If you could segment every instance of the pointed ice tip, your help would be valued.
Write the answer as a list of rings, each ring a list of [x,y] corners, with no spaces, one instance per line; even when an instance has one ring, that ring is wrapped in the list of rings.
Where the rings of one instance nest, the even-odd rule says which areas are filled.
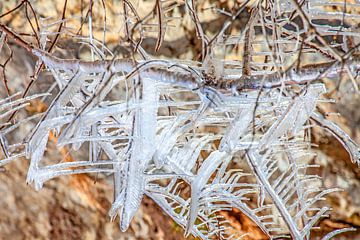
[[[187,225],[186,226],[185,233],[184,231],[184,236],[187,238],[190,234],[192,231],[191,229],[193,228],[193,223],[192,225],[191,221],[188,221]]]
[[[122,232],[126,232],[129,227],[129,222],[125,221],[124,222],[121,218],[120,223],[120,229]]]
[[[190,231],[186,228],[184,235],[185,238],[189,237],[190,233]]]
[[[219,151],[221,152],[225,152],[223,151],[228,152],[229,148],[227,144],[222,141],[221,140],[219,147]]]
[[[109,218],[110,216],[110,221],[113,222],[116,218],[117,214],[116,210],[112,209],[110,209],[108,213]]]
[[[113,222],[115,221],[116,217],[116,215],[112,215],[111,217],[110,215],[110,221]]]
[[[122,209],[121,217],[120,222],[120,228],[122,232],[128,231],[127,230],[129,227],[131,221],[134,214],[131,214],[127,213],[125,209]]]

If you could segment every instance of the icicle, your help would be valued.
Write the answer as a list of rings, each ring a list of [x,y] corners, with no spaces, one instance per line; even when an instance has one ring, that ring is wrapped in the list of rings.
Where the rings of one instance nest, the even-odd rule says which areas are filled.
[[[352,162],[358,164],[356,165],[360,166],[360,146],[353,141],[348,134],[344,132],[341,128],[334,123],[326,119],[318,113],[314,113],[312,116],[313,121],[314,120],[321,126],[325,129],[331,132],[336,139],[341,143],[348,152],[350,156]]]
[[[249,131],[249,127],[252,121],[253,121],[254,105],[252,105],[245,109],[241,109],[238,113],[235,118],[232,122],[230,126],[221,140],[219,148],[220,151],[232,152],[235,148],[240,138],[248,131]]]
[[[1,160],[0,163],[0,167],[4,166],[4,165],[8,164],[8,163],[20,158],[25,156],[25,153],[20,153],[18,154],[14,154],[16,155],[9,156],[6,158]]]
[[[134,139],[132,144],[133,146],[131,156],[127,163],[126,183],[124,191],[124,198],[122,203],[120,228],[123,232],[129,227],[130,222],[140,205],[144,193],[146,182],[144,172],[155,151],[155,146],[154,142],[156,134],[157,124],[157,108],[158,98],[157,87],[150,80],[142,79],[143,82],[142,87],[142,98],[143,106],[139,109],[136,110],[134,129]]]
[[[2,49],[5,42],[6,33],[5,32],[1,32],[0,39],[0,57],[1,55]]]
[[[39,176],[37,170],[38,172],[39,166],[40,168],[39,163],[43,157],[48,139],[49,134],[49,130],[42,130],[41,133],[39,137],[39,141],[37,142],[36,146],[32,146],[34,147],[32,152],[30,164],[27,175],[27,182],[31,184],[34,180],[36,182],[35,186],[38,191],[42,186],[42,183],[40,184],[37,183],[36,180]]]
[[[226,152],[213,151],[203,163],[197,173],[197,177],[193,181],[191,185],[191,196],[190,211],[188,217],[188,222],[186,227],[185,236],[187,237],[191,232],[198,214],[199,197],[203,188],[215,170],[221,163],[228,164],[232,157],[231,155],[229,156]]]
[[[318,98],[320,94],[324,92],[324,85],[320,84],[318,85],[314,84],[309,86],[306,92],[303,96],[299,96],[294,99],[285,110],[278,119],[269,129],[264,135],[259,144],[261,148],[268,147],[282,136],[287,132],[292,130],[294,135],[305,123],[310,117],[312,113],[315,109],[315,105]]]
[[[142,80],[143,85],[142,86],[142,106],[140,110],[140,120],[139,127],[141,128],[140,133],[141,131],[142,145],[143,145],[142,150],[139,154],[141,155],[143,165],[146,166],[149,161],[152,157],[156,149],[156,141],[155,143],[157,128],[157,117],[159,96],[156,84],[151,80],[146,78]]]
[[[154,161],[156,165],[157,169],[164,165],[167,160],[167,157],[174,146],[176,144],[177,138],[187,130],[189,124],[185,124],[185,126],[181,126],[184,122],[188,120],[190,116],[186,115],[185,116],[181,115],[173,122],[173,124],[169,126],[166,126],[158,136],[157,143],[157,147],[156,151],[154,155]]]
[[[344,228],[335,230],[329,233],[320,240],[329,240],[335,236],[341,233],[353,231],[357,231],[357,229],[355,228],[351,228],[352,227],[348,228]]]

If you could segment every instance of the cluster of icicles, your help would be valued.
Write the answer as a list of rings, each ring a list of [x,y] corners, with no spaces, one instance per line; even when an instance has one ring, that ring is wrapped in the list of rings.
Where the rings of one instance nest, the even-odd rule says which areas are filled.
[[[126,231],[145,194],[152,199],[178,224],[184,228],[186,236],[190,234],[205,239],[217,237],[224,239],[234,239],[243,237],[234,231],[221,213],[236,208],[245,214],[261,228],[263,232],[271,238],[281,237],[290,233],[294,239],[309,239],[311,230],[322,216],[326,216],[329,208],[320,204],[325,195],[338,189],[321,189],[319,176],[306,174],[307,169],[317,167],[308,163],[314,156],[308,132],[315,123],[332,133],[347,149],[353,161],[359,163],[359,147],[338,126],[322,117],[316,110],[317,103],[325,91],[324,84],[311,84],[296,91],[288,87],[239,92],[235,95],[209,88],[195,89],[192,83],[178,83],[176,78],[184,73],[179,67],[165,73],[159,70],[141,69],[133,73],[131,64],[118,64],[117,68],[104,67],[71,61],[63,61],[39,54],[56,81],[59,90],[45,113],[32,116],[13,125],[3,125],[0,137],[6,158],[0,162],[1,166],[22,156],[30,160],[27,182],[34,184],[36,189],[41,189],[46,181],[63,175],[85,173],[101,173],[114,176],[114,201],[108,213],[112,219],[119,215],[121,231]],[[75,151],[85,147],[89,154],[88,159],[71,162],[52,163],[44,158],[50,132],[58,136],[58,147],[69,146]],[[17,95],[1,100],[0,118],[4,119],[16,111],[26,106],[30,100],[50,95],[46,93],[17,100]],[[25,149],[22,153],[17,150],[20,144],[8,144],[7,137],[23,122],[36,122],[36,126],[24,141]],[[345,229],[330,233],[323,239],[328,239],[338,233],[349,230]],[[248,170],[244,171],[237,166],[248,165]],[[175,77],[171,79],[172,72]]]

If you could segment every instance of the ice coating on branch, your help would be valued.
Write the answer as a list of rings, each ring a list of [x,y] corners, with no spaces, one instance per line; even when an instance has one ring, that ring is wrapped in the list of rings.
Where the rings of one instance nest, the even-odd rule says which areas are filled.
[[[254,106],[256,105],[253,105],[248,108],[239,110],[239,111],[225,134],[221,140],[219,149],[222,151],[232,152],[236,148],[236,144],[239,142],[239,138],[240,138],[248,131],[249,131],[250,124],[251,124],[253,120]]]
[[[27,181],[34,182],[36,189],[40,189],[45,182],[53,178],[70,174],[87,173],[105,173],[114,175],[114,201],[109,213],[112,220],[119,215],[121,231],[126,231],[139,207],[145,194],[151,198],[188,233],[207,239],[219,233],[225,234],[227,227],[216,213],[234,208],[239,209],[250,218],[269,236],[276,236],[279,230],[287,229],[298,238],[308,236],[313,226],[328,210],[327,206],[316,210],[311,206],[322,199],[324,195],[333,191],[310,187],[309,182],[316,182],[319,178],[303,173],[308,166],[301,164],[301,160],[306,155],[307,143],[300,137],[309,119],[316,119],[315,108],[320,96],[324,91],[324,84],[311,84],[294,93],[287,88],[286,95],[280,97],[277,91],[271,90],[234,95],[209,87],[194,91],[157,80],[154,70],[143,73],[142,78],[125,79],[121,74],[115,77],[109,73],[93,76],[83,70],[74,73],[71,69],[68,74],[53,70],[62,87],[29,138],[27,149],[31,159]],[[59,137],[58,145],[66,147],[72,146],[75,151],[89,142],[89,154],[88,161],[78,161],[71,163],[57,163],[45,166],[43,159],[50,132],[56,130]],[[135,96],[126,100],[108,100],[107,96],[117,84],[133,81],[138,81]],[[252,173],[244,173],[239,169],[228,169],[229,163],[234,156],[241,158],[245,156],[251,168]],[[242,176],[255,176],[256,183],[242,182]],[[248,205],[247,201],[252,194],[257,201],[257,208]],[[188,99],[179,99],[178,94],[186,91],[194,95]],[[345,137],[341,137],[351,151],[357,146]],[[323,120],[319,120],[334,132],[339,133],[338,129]],[[284,227],[276,221],[277,216],[281,216],[285,223]],[[190,194],[181,194],[182,189],[190,188]],[[279,167],[280,160],[288,162],[285,167]],[[202,230],[206,224],[210,230],[205,234]],[[300,218],[305,226],[297,224]],[[267,204],[269,202],[274,206],[274,210]],[[11,155],[5,162],[12,161]],[[310,218],[309,212],[315,213]]]
[[[10,116],[15,113],[21,110],[30,105],[30,101],[34,100],[41,97],[47,96],[49,94],[37,94],[22,98],[20,97],[20,93],[16,93],[12,95],[0,100],[0,157],[5,156],[0,162],[0,166],[2,166],[25,155],[25,153],[23,150],[19,151],[15,151],[14,146],[23,146],[23,143],[16,143],[12,145],[9,142],[8,137],[10,133],[18,129],[22,124],[32,120],[35,118],[34,117],[29,117],[24,119],[16,120],[11,124],[7,121]],[[35,116],[36,118],[40,116]]]
[[[315,110],[316,103],[318,99],[320,94],[326,90],[322,84],[314,84],[305,89],[304,93],[299,96],[296,96],[284,110],[277,120],[269,129],[264,135],[259,144],[262,148],[268,146],[275,141],[285,134],[286,132],[291,131],[295,134],[299,131]]]
[[[41,132],[41,141],[38,141],[34,151],[31,154],[31,159],[29,168],[27,176],[27,182],[30,183],[34,182],[35,184],[35,188],[38,190],[42,188],[43,184],[42,178],[42,174],[38,174],[38,170],[40,166],[40,162],[44,154],[46,148],[47,140],[48,142],[49,131],[45,130]]]
[[[190,123],[186,124],[183,124],[187,121],[188,121],[190,116],[182,115],[175,119],[175,121],[164,127],[160,134],[158,135],[157,146],[156,153],[155,151],[154,157],[154,161],[157,167],[160,167],[164,165],[167,161],[167,157],[171,150],[174,146],[176,143],[178,137],[182,134],[190,127]]]
[[[196,219],[198,210],[199,200],[200,194],[210,177],[222,162],[227,162],[232,158],[224,152],[214,151],[209,156],[203,163],[197,173],[196,178],[192,181],[191,188],[191,193],[190,212],[189,212],[187,225],[185,235],[186,237],[190,233]]]
[[[315,112],[312,116],[313,119],[321,126],[326,130],[333,134],[333,135],[344,147],[348,152],[350,156],[351,161],[359,166],[360,166],[360,146],[353,140],[351,138],[347,133],[334,123],[326,119],[318,113]]]
[[[115,210],[121,207],[120,212],[120,227],[122,231],[126,231],[133,217],[140,205],[144,193],[146,182],[145,175],[144,173],[155,151],[155,141],[157,126],[157,121],[158,101],[159,99],[157,87],[150,79],[143,79],[141,95],[140,99],[142,107],[136,110],[132,142],[133,148],[129,158],[127,158],[124,167],[125,171],[123,177],[123,189],[118,192],[115,200],[109,214],[113,219]]]
[[[200,153],[208,143],[215,139],[211,136],[204,136],[197,138],[193,138],[188,142],[181,148],[180,149],[176,148],[175,147],[173,152],[174,152],[169,158],[168,167],[172,169],[175,173],[180,174],[185,174],[190,176],[194,174],[191,171],[195,165],[197,160]]]
[[[221,29],[210,38],[201,18],[196,1],[186,1],[185,6],[202,45],[200,62],[156,59],[145,52],[141,43],[146,26],[158,29],[156,51],[164,43],[172,12],[176,10],[177,1],[162,1],[156,1],[155,16],[158,25],[148,25],[140,19],[130,1],[124,1],[126,38],[134,53],[130,59],[108,58],[104,41],[101,48],[91,32],[89,39],[81,38],[91,49],[92,61],[56,58],[54,54],[33,47],[32,51],[45,65],[54,78],[56,96],[51,96],[51,103],[45,113],[24,119],[36,124],[24,143],[30,164],[26,180],[39,190],[50,179],[71,174],[96,174],[114,181],[114,201],[109,213],[112,220],[119,215],[121,231],[127,230],[145,194],[150,198],[187,233],[203,239],[242,239],[229,229],[230,226],[222,214],[237,209],[247,216],[271,239],[289,237],[296,239],[311,239],[311,231],[320,218],[326,216],[329,208],[319,203],[325,195],[338,189],[322,189],[319,176],[308,174],[308,169],[318,166],[309,165],[312,156],[311,143],[304,131],[310,131],[309,119],[330,131],[348,151],[353,162],[359,164],[360,148],[342,129],[316,112],[320,97],[325,91],[324,85],[318,83],[323,77],[337,78],[343,73],[353,76],[359,69],[359,60],[345,55],[339,60],[336,52],[341,48],[346,53],[351,47],[349,37],[360,35],[344,26],[318,22],[323,15],[343,23],[338,11],[326,12],[324,6],[339,6],[340,3],[329,3],[325,1],[312,1],[297,8],[294,0],[280,1],[276,8],[269,4],[264,12],[249,3],[240,4],[238,12],[232,13],[225,9],[215,9],[227,18]],[[29,105],[29,101],[42,95],[20,98],[20,93],[0,100],[0,149],[5,157],[0,166],[25,155],[21,143],[13,143],[8,134],[22,124],[20,120],[13,125],[6,121],[8,117]],[[72,157],[70,162],[55,161],[44,154],[49,140],[71,153],[81,151],[79,159]],[[301,19],[304,26],[295,21],[289,21],[294,16],[301,18],[302,10],[309,14],[309,22],[327,36],[341,36],[342,43],[325,43],[311,31],[305,18]],[[245,26],[237,34],[232,23],[246,9],[253,9],[245,15],[251,15]],[[294,62],[309,54],[315,54],[325,61],[317,66],[302,66],[303,62]],[[39,42],[42,49],[46,47],[47,25]],[[2,32],[0,36],[0,49],[8,35]],[[235,55],[227,55],[229,49],[238,49]],[[342,231],[335,232],[324,237],[329,238]],[[247,171],[241,169],[239,165],[246,165]],[[346,17],[354,17],[348,13],[344,13]],[[96,55],[102,60],[94,60]]]
[[[157,130],[157,123],[158,105],[159,97],[157,88],[157,84],[150,79],[144,78],[142,82],[142,106],[140,110],[139,118],[140,118],[139,122],[139,126],[141,134],[140,135],[142,144],[142,148],[140,153],[141,155],[143,165],[146,166],[149,161],[151,160],[154,153],[156,149],[156,142],[155,142]]]
[[[306,89],[306,94],[298,100],[302,102],[298,104],[302,105],[300,107],[300,108],[296,114],[294,126],[293,130],[293,134],[295,134],[301,130],[306,121],[308,121],[311,116],[315,110],[320,95],[326,92],[325,86],[322,84],[313,84]]]

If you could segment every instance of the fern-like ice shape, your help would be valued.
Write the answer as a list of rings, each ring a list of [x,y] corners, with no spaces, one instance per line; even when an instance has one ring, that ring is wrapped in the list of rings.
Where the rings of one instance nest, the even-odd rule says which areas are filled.
[[[152,67],[136,73],[141,77],[140,87],[136,89],[131,100],[110,101],[105,99],[115,86],[125,84],[131,71],[128,62],[110,62],[96,73],[92,73],[86,62],[74,62],[52,58],[42,52],[38,54],[56,76],[63,87],[55,98],[40,122],[28,139],[28,153],[32,157],[27,181],[34,182],[37,188],[41,188],[44,181],[65,174],[101,172],[114,174],[115,200],[109,214],[113,218],[119,213],[121,229],[125,232],[145,193],[152,198],[179,224],[185,228],[187,233],[207,239],[215,236],[234,238],[227,235],[227,222],[220,219],[219,212],[233,208],[238,208],[257,224],[270,237],[279,236],[288,230],[295,239],[308,239],[312,228],[321,217],[325,216],[329,208],[313,206],[327,194],[338,189],[323,190],[315,184],[320,177],[306,174],[306,169],[317,166],[308,165],[306,160],[309,156],[310,143],[301,137],[309,120],[314,119],[341,136],[346,136],[316,113],[317,101],[325,91],[323,84],[313,84],[304,88],[298,93],[288,91],[284,97],[276,90],[232,96],[213,89],[201,89],[195,94],[189,91],[189,100],[176,99],[176,93],[187,91],[186,84],[192,86],[192,82],[182,84],[178,87],[162,76],[174,74],[172,70],[160,69],[159,79]],[[49,131],[56,131],[59,135],[59,145],[71,145],[78,150],[85,142],[89,142],[89,162],[60,163],[49,166],[42,165],[42,157],[46,148]],[[253,173],[243,173],[232,166],[232,170],[227,169],[235,157],[247,160]],[[253,208],[248,204],[249,195],[258,195],[258,208]],[[241,179],[253,174],[257,183],[250,184]],[[278,214],[284,219],[286,227],[275,221]],[[107,159],[99,159],[101,152],[105,153]],[[191,189],[190,193],[180,194],[185,189]],[[172,115],[169,109],[175,109],[176,115]],[[169,182],[164,188],[162,181]],[[111,72],[112,67],[120,72]],[[212,128],[218,129],[211,133]],[[71,69],[66,68],[73,64]]]
[[[149,33],[148,26],[158,28],[155,49],[159,50],[164,41],[171,17],[169,13],[177,7],[177,1],[157,0],[151,13],[142,20],[131,1],[123,0],[125,39],[140,57],[131,59],[105,59],[106,54],[97,47],[91,32],[89,39],[93,61],[58,58],[44,50],[29,45],[9,29],[1,25],[1,30],[38,58],[52,75],[58,89],[46,111],[40,116],[34,116],[10,125],[6,118],[27,105],[29,101],[42,95],[19,98],[15,95],[0,100],[0,146],[5,159],[0,162],[0,166],[24,155],[30,160],[26,182],[34,184],[36,189],[41,189],[46,181],[64,175],[86,173],[101,173],[114,176],[114,201],[108,215],[113,219],[119,215],[121,231],[127,230],[145,195],[154,200],[185,232],[185,236],[192,235],[204,239],[239,239],[243,237],[230,230],[232,224],[224,219],[223,212],[238,209],[254,222],[270,239],[288,237],[295,239],[311,239],[311,231],[330,209],[321,203],[325,195],[340,189],[322,189],[320,176],[310,174],[309,169],[319,167],[309,162],[316,155],[308,132],[315,123],[333,134],[349,152],[352,162],[360,165],[360,148],[343,130],[320,114],[317,109],[318,103],[324,101],[325,85],[317,80],[327,77],[333,79],[346,72],[356,85],[355,75],[360,69],[359,57],[339,54],[338,48],[350,50],[345,40],[340,46],[326,43],[322,33],[348,38],[349,32],[322,23],[315,29],[317,19],[324,16],[339,20],[338,12],[327,13],[325,7],[332,4],[317,0],[301,5],[294,0],[284,0],[263,4],[259,1],[255,7],[249,8],[249,17],[245,27],[235,34],[228,30],[249,2],[243,3],[235,14],[216,9],[230,17],[219,31],[210,37],[203,28],[195,1],[188,0],[184,3],[202,46],[202,62],[163,60],[150,57],[141,46],[142,39]],[[72,162],[52,162],[44,158],[50,134],[56,135],[58,147],[66,146],[75,150],[88,150],[88,157]],[[15,152],[20,144],[9,145],[7,135],[25,121],[31,121],[37,118],[36,125],[24,141],[25,151]],[[300,66],[301,53],[311,57],[319,55],[327,60],[314,66]],[[219,55],[231,48],[242,49],[242,61],[230,59]],[[325,240],[344,231],[339,230],[325,236]],[[151,20],[151,15],[156,19],[156,26]],[[41,48],[45,49],[45,37]],[[94,60],[97,54],[100,60]],[[292,21],[297,16],[300,20]]]
[[[1,100],[0,101],[0,147],[2,154],[5,158],[0,160],[0,167],[18,158],[25,156],[24,148],[24,144],[22,142],[10,143],[7,138],[23,124],[32,120],[40,117],[39,115],[35,115],[31,117],[26,118],[22,120],[19,120],[14,123],[7,122],[9,118],[13,114],[30,105],[30,101],[40,97],[44,96],[44,94],[39,94],[23,98],[19,97],[22,93],[17,93]]]

